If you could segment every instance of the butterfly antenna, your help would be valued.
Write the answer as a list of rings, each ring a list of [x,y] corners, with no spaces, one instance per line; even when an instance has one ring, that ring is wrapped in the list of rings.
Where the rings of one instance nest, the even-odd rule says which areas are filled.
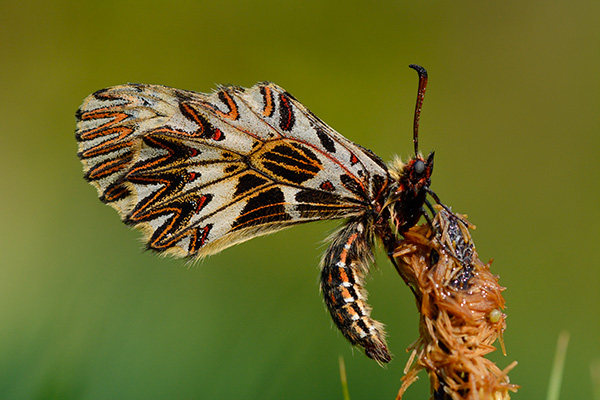
[[[419,84],[414,117],[413,132],[413,139],[415,154],[416,156],[418,153],[418,131],[420,115],[424,97],[427,84],[428,76],[427,71],[422,67],[418,65],[414,64],[410,64],[409,67],[416,70],[419,76]]]

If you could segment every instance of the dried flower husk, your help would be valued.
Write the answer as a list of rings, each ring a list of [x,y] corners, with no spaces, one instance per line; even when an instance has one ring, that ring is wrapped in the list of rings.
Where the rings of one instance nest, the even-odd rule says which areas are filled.
[[[440,206],[436,206],[437,213],[432,222],[417,226],[406,232],[394,255],[399,273],[412,289],[420,312],[419,339],[407,350],[412,351],[397,399],[401,399],[404,392],[417,378],[418,372],[424,369],[429,373],[433,400],[484,399],[510,399],[509,391],[516,391],[517,385],[511,384],[507,374],[515,366],[516,361],[503,370],[484,356],[495,350],[493,343],[498,339],[505,354],[502,335],[506,327],[505,302],[501,292],[505,289],[498,284],[498,278],[490,272],[491,261],[485,264],[479,259],[469,231],[475,227],[468,223],[465,216],[457,215]]]

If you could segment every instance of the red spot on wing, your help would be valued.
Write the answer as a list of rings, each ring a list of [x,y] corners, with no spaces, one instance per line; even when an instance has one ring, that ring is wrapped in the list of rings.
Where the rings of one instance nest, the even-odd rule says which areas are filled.
[[[201,196],[198,200],[197,198],[197,203],[195,211],[197,213],[204,207],[207,201],[207,197],[205,196]]]
[[[216,129],[212,138],[213,140],[218,141],[222,140],[225,137],[220,129]]]
[[[323,190],[331,192],[332,191],[334,191],[334,187],[331,181],[325,181],[320,184],[320,188]]]

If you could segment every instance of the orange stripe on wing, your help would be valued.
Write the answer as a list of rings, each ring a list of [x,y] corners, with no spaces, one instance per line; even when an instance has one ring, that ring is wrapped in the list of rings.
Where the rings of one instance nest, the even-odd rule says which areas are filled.
[[[97,165],[90,169],[86,176],[86,179],[91,180],[97,180],[104,177],[108,176],[122,170],[128,165],[131,160],[131,155],[132,154],[128,153],[118,158],[113,159],[103,163]]]
[[[232,120],[236,120],[239,116],[239,112],[236,104],[228,92],[224,91],[219,92],[219,96],[222,101],[226,102],[230,110],[228,113],[224,113],[219,110],[215,110],[221,117]]]
[[[262,93],[264,97],[265,105],[264,109],[263,110],[263,115],[266,117],[271,117],[273,113],[274,109],[273,108],[273,96],[271,88],[268,86],[263,86],[262,89],[263,89]]]
[[[79,118],[83,121],[99,119],[114,118],[110,121],[109,121],[98,127],[79,133],[79,138],[82,140],[90,140],[95,138],[99,136],[106,135],[111,133],[118,128],[110,128],[113,130],[109,130],[109,127],[120,123],[129,117],[129,115],[125,113],[117,112],[103,112],[92,111],[88,112],[84,112]]]

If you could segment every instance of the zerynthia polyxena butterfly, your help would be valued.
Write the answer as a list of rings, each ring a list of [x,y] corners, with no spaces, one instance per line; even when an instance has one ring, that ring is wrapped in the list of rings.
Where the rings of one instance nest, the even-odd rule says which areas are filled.
[[[416,224],[422,215],[427,193],[440,202],[429,188],[433,164],[433,152],[425,159],[418,151],[418,122],[428,75],[421,66],[411,65],[420,76],[413,131],[414,155],[404,164],[398,159],[387,165],[372,152],[350,141],[328,126],[285,90],[272,83],[260,83],[248,89],[235,86],[221,86],[211,95],[156,85],[130,84],[102,89],[86,98],[77,113],[78,154],[84,166],[85,178],[98,189],[100,200],[115,208],[124,222],[142,230],[149,249],[179,257],[200,258],[220,251],[235,244],[297,224],[317,220],[345,218],[345,225],[333,238],[321,261],[321,288],[325,302],[337,327],[352,344],[363,348],[367,356],[383,364],[391,360],[382,324],[371,318],[364,282],[373,258],[372,245],[377,237],[391,255],[400,235]]]

